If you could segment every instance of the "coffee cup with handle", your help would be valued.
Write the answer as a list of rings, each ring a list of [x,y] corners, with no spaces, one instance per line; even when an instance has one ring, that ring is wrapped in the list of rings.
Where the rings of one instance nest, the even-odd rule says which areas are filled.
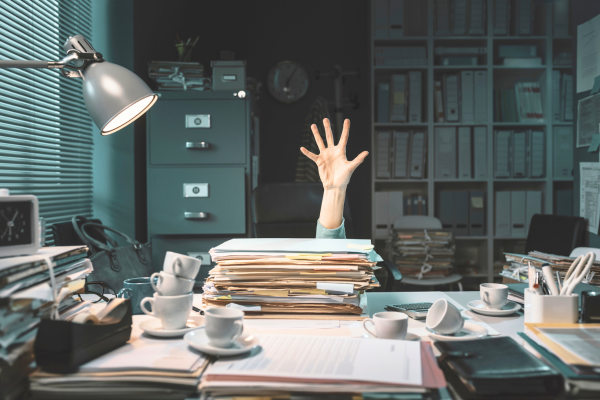
[[[464,321],[458,309],[452,304],[445,299],[439,299],[429,308],[426,319],[426,327],[437,333],[445,335],[453,335],[461,331],[464,325]]]
[[[163,271],[169,274],[176,276],[180,278],[195,279],[200,269],[202,262],[202,260],[192,257],[168,251],[166,253],[163,265]]]
[[[507,303],[508,297],[508,287],[507,285],[492,283],[484,283],[480,285],[480,295],[483,302],[487,308],[492,309],[500,309]]]
[[[152,297],[147,297],[142,300],[140,304],[141,309],[145,314],[153,316],[160,319],[164,330],[174,330],[186,328],[186,322],[192,310],[193,296],[193,292],[175,296],[162,296],[155,292]],[[149,303],[153,307],[151,312],[145,305]]]
[[[210,342],[213,346],[224,348],[231,347],[236,339],[240,337],[243,332],[243,322],[244,312],[238,309],[226,308],[218,308],[210,308],[205,311],[205,331]]]
[[[372,318],[364,319],[362,323],[363,328],[370,334],[375,337],[381,339],[390,339],[403,340],[406,338],[408,325],[408,315],[396,312],[380,312],[374,314]],[[375,332],[369,330],[366,325],[369,321],[375,326]]]
[[[184,278],[179,278],[163,271],[159,273],[155,273],[151,275],[150,283],[156,292],[163,296],[168,296],[179,295],[190,292],[192,291],[196,280]]]
[[[116,297],[121,298],[127,298],[131,299],[132,310],[133,314],[143,314],[139,304],[144,297],[153,296],[154,290],[150,282],[150,277],[139,277],[137,278],[132,278],[124,280],[122,289],[118,293]]]

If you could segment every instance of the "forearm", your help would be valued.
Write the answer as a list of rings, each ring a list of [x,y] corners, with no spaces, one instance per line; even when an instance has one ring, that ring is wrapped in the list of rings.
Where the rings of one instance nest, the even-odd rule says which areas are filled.
[[[345,199],[346,187],[340,188],[325,189],[324,192],[320,214],[319,220],[322,226],[328,229],[336,229],[342,224],[344,203]]]

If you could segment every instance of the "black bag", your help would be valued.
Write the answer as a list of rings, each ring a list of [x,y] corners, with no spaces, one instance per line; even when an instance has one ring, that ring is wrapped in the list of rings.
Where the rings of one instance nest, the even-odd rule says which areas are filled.
[[[84,217],[74,216],[72,220],[74,230],[83,242],[89,247],[91,254],[90,259],[95,270],[87,277],[87,282],[105,282],[115,293],[122,289],[124,280],[131,278],[148,277],[154,272],[151,261],[151,244],[142,244],[130,238],[123,233],[109,227],[93,222],[88,222]],[[124,238],[131,245],[121,246],[104,231],[110,231]],[[93,237],[99,235],[106,239],[106,243],[101,242]],[[84,222],[80,230],[77,221],[82,219]],[[95,233],[92,237],[91,231]]]

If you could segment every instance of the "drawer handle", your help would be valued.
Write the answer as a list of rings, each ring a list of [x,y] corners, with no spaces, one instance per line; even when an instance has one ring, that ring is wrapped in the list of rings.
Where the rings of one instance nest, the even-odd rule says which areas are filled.
[[[186,142],[186,148],[191,149],[210,149],[210,143],[206,142]]]
[[[185,219],[203,220],[207,220],[209,216],[209,213],[201,212],[185,212],[184,215]]]

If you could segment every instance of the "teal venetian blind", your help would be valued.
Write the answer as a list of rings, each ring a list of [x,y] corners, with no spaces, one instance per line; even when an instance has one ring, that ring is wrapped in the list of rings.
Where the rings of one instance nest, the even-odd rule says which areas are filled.
[[[92,216],[92,161],[93,149],[92,122],[87,112],[82,96],[80,79],[62,77],[58,70],[38,69],[0,69],[0,188],[8,188],[12,194],[32,194],[38,196],[40,207],[40,216],[47,220],[46,238],[51,243],[50,225],[54,223],[67,221],[75,214]],[[62,47],[69,35],[82,34],[93,44],[92,31],[91,0],[1,0],[0,5],[0,59],[57,61],[66,55]]]

